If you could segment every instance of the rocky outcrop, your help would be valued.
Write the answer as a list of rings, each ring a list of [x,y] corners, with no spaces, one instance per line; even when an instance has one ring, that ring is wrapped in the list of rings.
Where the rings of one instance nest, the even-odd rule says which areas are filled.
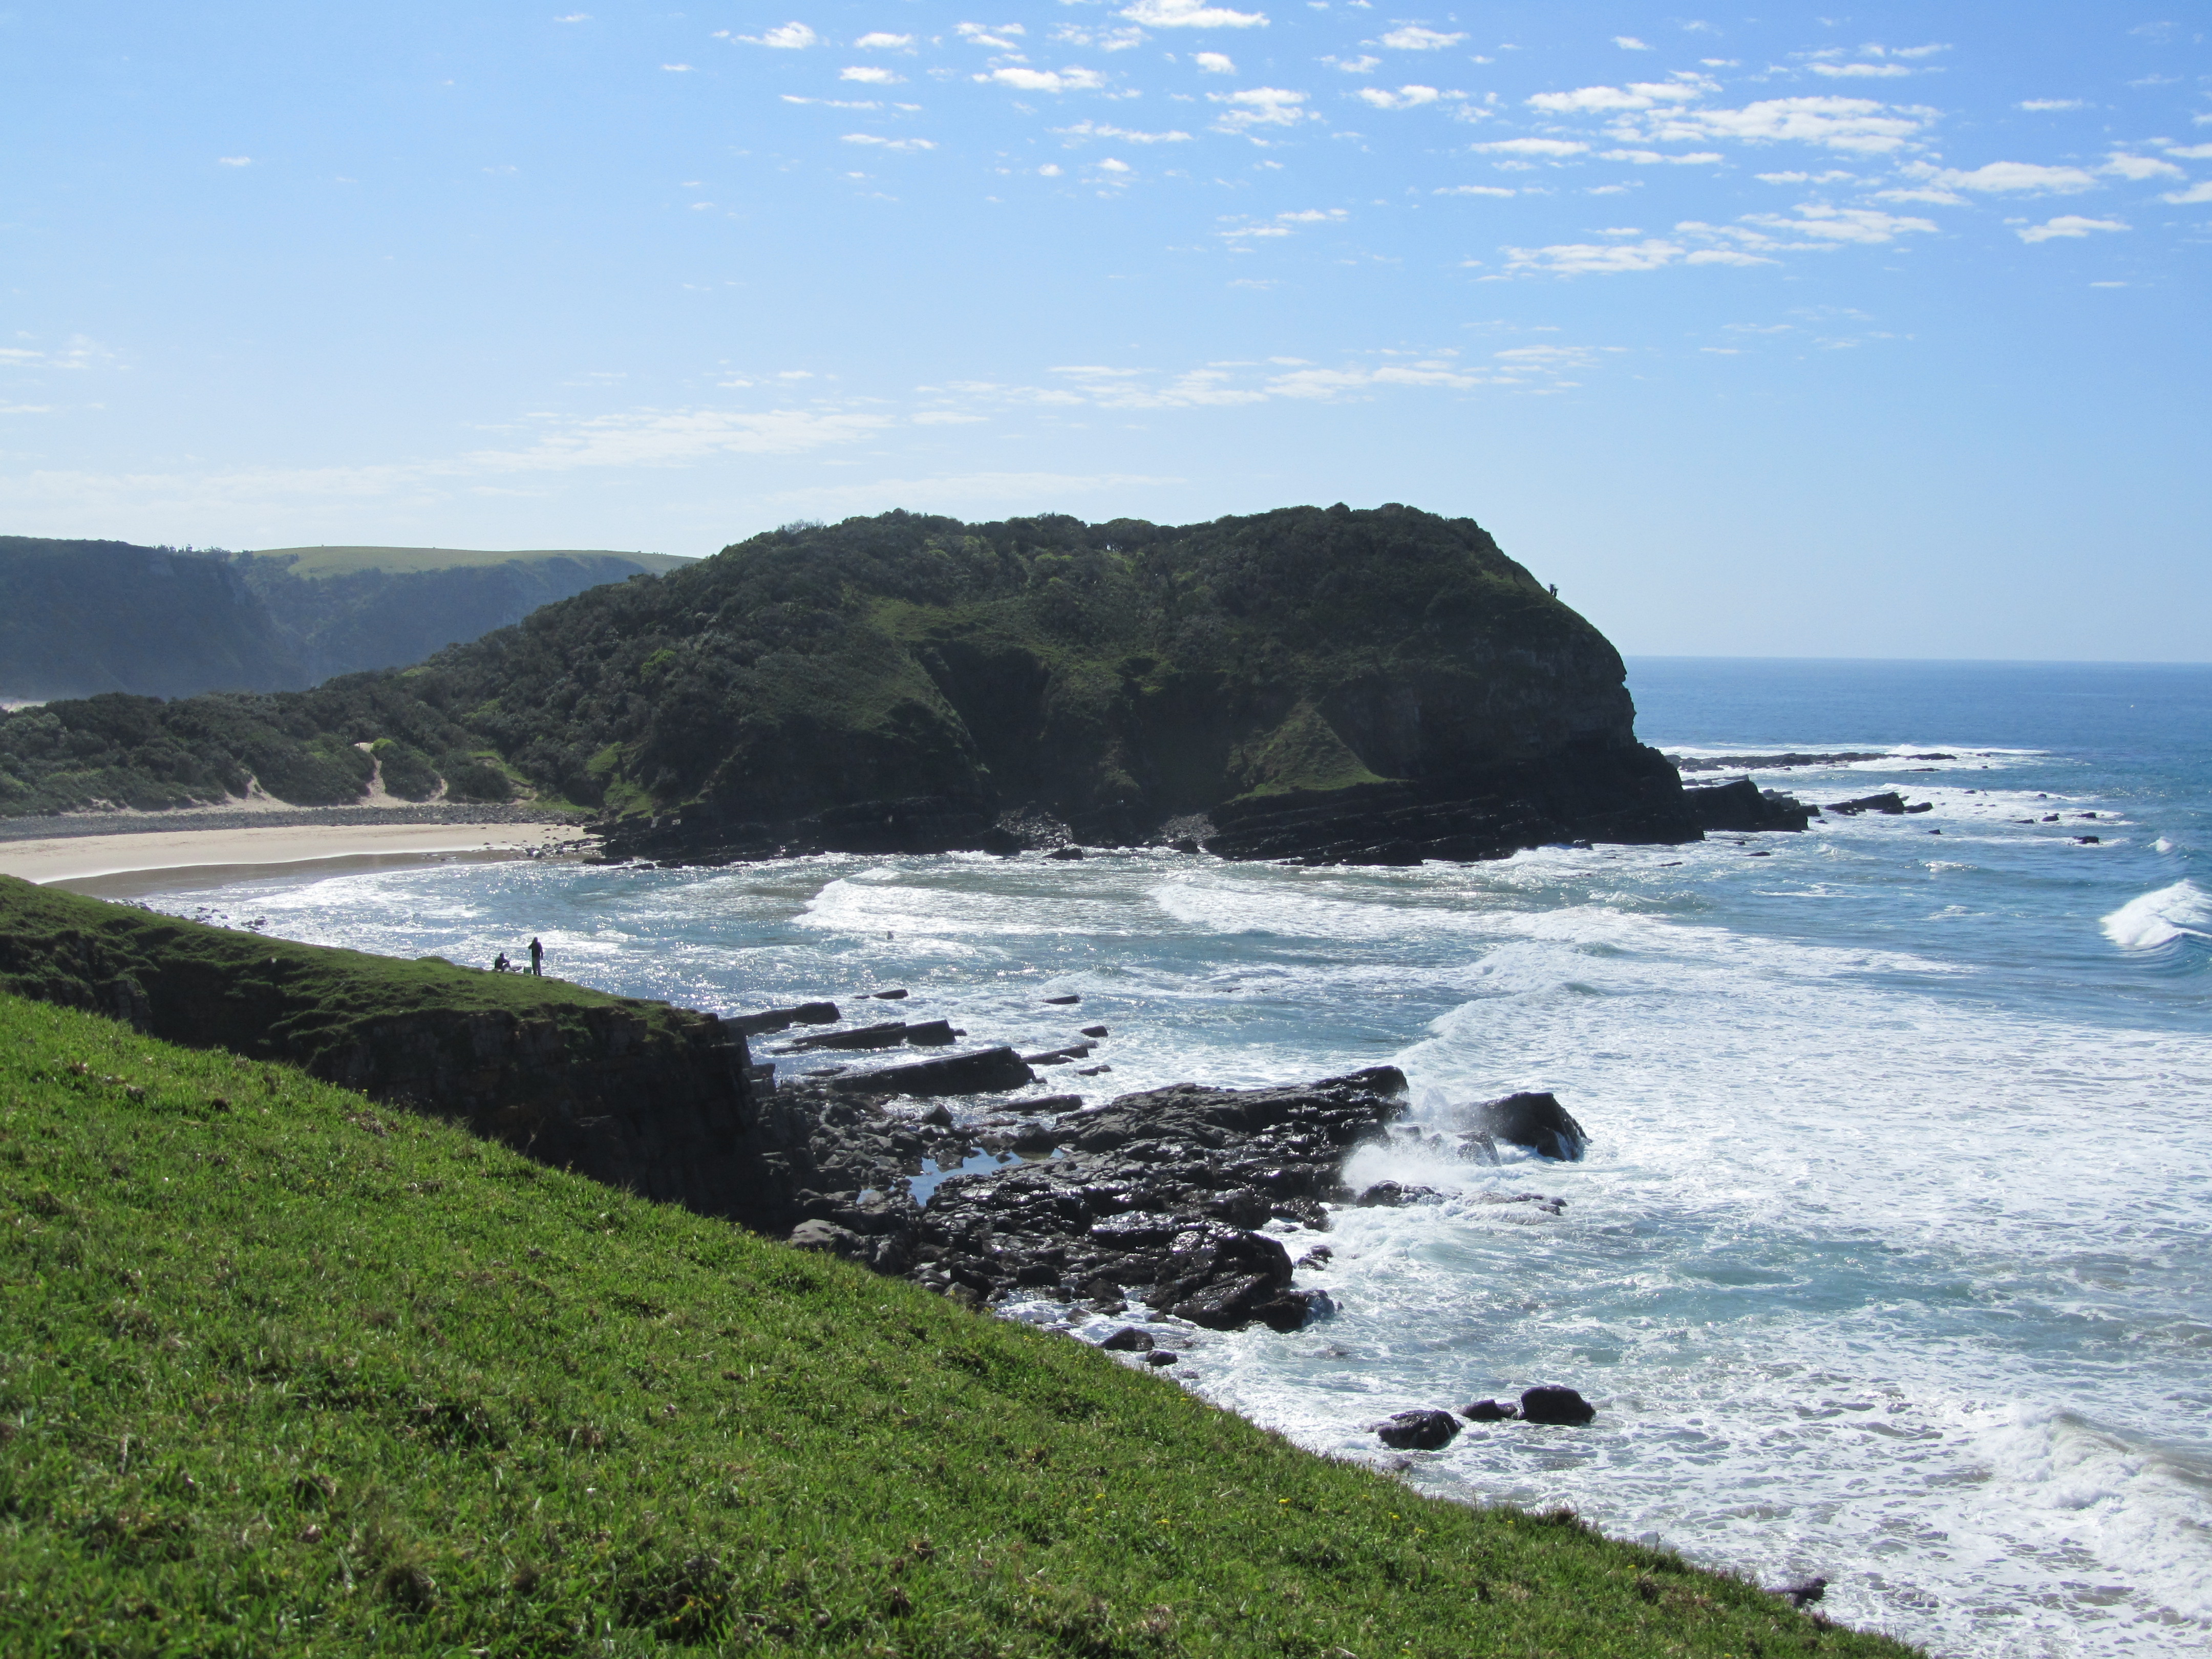
[[[1701,830],[1717,832],[1802,832],[1820,809],[1807,805],[1784,792],[1759,789],[1747,777],[1723,784],[1688,787],[1682,793],[1690,816]]]
[[[1544,1157],[1566,1161],[1581,1161],[1588,1144],[1587,1133],[1550,1092],[1522,1092],[1463,1109],[1462,1114],[1471,1133],[1488,1142],[1502,1141],[1531,1150]]]
[[[1346,1149],[1376,1133],[1402,1109],[1406,1079],[1393,1067],[1382,1067],[1308,1085],[1242,1091],[1184,1085],[1121,1097],[1105,1108],[1059,1119],[1059,1155],[1050,1160],[945,1179],[919,1218],[914,1277],[944,1290],[959,1283],[984,1297],[1030,1286],[1117,1306],[1126,1297],[1204,1326],[1227,1329],[1255,1322],[1289,1330],[1304,1323],[1320,1304],[1320,1293],[1293,1287],[1293,1265],[1279,1241],[1257,1230],[1273,1217],[1325,1226],[1322,1200],[1345,1198],[1339,1171]]]
[[[1395,1449],[1437,1450],[1449,1444],[1461,1431],[1461,1424],[1450,1412],[1433,1409],[1414,1409],[1398,1413],[1376,1425],[1375,1431],[1383,1444]]]

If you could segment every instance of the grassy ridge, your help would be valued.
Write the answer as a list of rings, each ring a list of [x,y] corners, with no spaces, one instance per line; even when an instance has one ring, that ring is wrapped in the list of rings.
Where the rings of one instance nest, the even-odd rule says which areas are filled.
[[[550,560],[621,558],[640,568],[657,574],[695,562],[678,556],[596,550],[535,550],[505,551],[418,547],[343,546],[319,545],[257,550],[253,557],[287,560],[292,574],[308,579],[324,579],[371,572],[399,574]]]
[[[544,1169],[431,1122],[390,1115],[289,1069],[157,1043],[97,1016],[0,998],[0,1648],[11,1654],[641,1654],[683,1650],[901,1654],[1899,1655],[1900,1645],[1822,1626],[1748,1586],[1553,1519],[1431,1502],[1377,1475],[1317,1459],[1080,1344],[974,1316],[915,1289]]]

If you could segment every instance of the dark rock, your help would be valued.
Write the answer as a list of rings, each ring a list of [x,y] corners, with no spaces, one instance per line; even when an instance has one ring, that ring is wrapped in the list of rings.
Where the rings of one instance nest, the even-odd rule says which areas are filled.
[[[1316,1271],[1325,1267],[1333,1258],[1333,1252],[1328,1245],[1323,1244],[1314,1247],[1299,1258],[1295,1265],[1299,1267]]]
[[[1110,1065],[1102,1064],[1097,1066],[1079,1069],[1075,1075],[1081,1077],[1095,1077],[1110,1073],[1114,1069]]]
[[[1102,1340],[1098,1346],[1111,1352],[1151,1352],[1156,1346],[1154,1337],[1133,1327],[1123,1327]]]
[[[904,1000],[910,994],[906,988],[891,988],[871,994],[875,1000]]]
[[[1469,1421],[1489,1422],[1516,1420],[1521,1417],[1521,1408],[1512,1402],[1485,1398],[1461,1407],[1459,1414]]]
[[[1050,1006],[1072,1006],[1079,1004],[1082,999],[1079,994],[1072,994],[1045,996],[1042,1000],[1044,1004]]]
[[[1594,1420],[1597,1411],[1577,1391],[1570,1388],[1546,1385],[1526,1389],[1521,1396],[1521,1415],[1525,1421],[1542,1425],[1582,1426]]]
[[[1862,752],[1804,753],[1791,751],[1777,755],[1690,757],[1671,755],[1668,757],[1681,773],[1747,770],[1771,770],[1808,767],[1827,767],[1889,758],[1886,753],[1869,751]],[[1912,758],[1956,758],[1949,756],[1909,757]]]
[[[1472,1109],[1473,1127],[1480,1133],[1534,1151],[1540,1155],[1565,1161],[1580,1161],[1589,1142],[1586,1132],[1549,1092],[1522,1092]]]
[[[768,1010],[757,1013],[732,1017],[724,1023],[746,1036],[772,1034],[782,1030],[795,1024],[835,1024],[842,1017],[834,1002],[814,1002],[791,1007]]]
[[[1196,839],[1189,837],[1180,837],[1170,843],[1172,849],[1179,854],[1196,854],[1201,850],[1200,843]]]
[[[797,1038],[781,1052],[798,1053],[821,1050],[863,1050],[899,1046],[906,1041],[907,1024],[901,1020],[865,1027]]]
[[[1086,850],[1083,847],[1076,845],[1067,845],[1054,849],[1047,854],[1048,859],[1063,861],[1081,860],[1087,857]]]
[[[927,1046],[939,1046],[951,1044],[958,1034],[945,1019],[913,1024],[905,1027],[904,1040],[908,1045]]]
[[[1433,1450],[1449,1445],[1460,1431],[1460,1422],[1449,1412],[1432,1409],[1418,1409],[1397,1413],[1374,1428],[1383,1444],[1395,1449]]]
[[[1845,816],[1853,816],[1869,811],[1893,816],[1903,815],[1906,809],[1903,799],[1894,790],[1828,805],[1825,811]]]
[[[1145,1354],[1144,1364],[1155,1367],[1170,1366],[1178,1363],[1179,1357],[1177,1353],[1164,1349],[1155,1348]]]
[[[1353,1202],[1360,1207],[1398,1207],[1408,1205],[1442,1202],[1444,1195],[1437,1189],[1423,1186],[1407,1186],[1394,1181],[1385,1181],[1369,1187],[1359,1193]]]
[[[1828,1582],[1826,1578],[1816,1577],[1796,1584],[1778,1587],[1768,1593],[1790,1601],[1795,1607],[1801,1609],[1823,1600]]]
[[[1050,1152],[1061,1137],[1062,1133],[1045,1124],[1029,1124],[1017,1130],[1006,1143],[1016,1152],[1032,1153]]]
[[[2101,837],[2095,836],[2079,836],[2072,838],[2079,844],[2088,845],[2095,845],[2101,844]]]
[[[1109,1028],[1103,1025],[1094,1025],[1082,1028],[1081,1034],[1088,1037],[1103,1039],[1109,1035]]]
[[[950,1109],[940,1103],[921,1115],[919,1121],[928,1125],[948,1128],[953,1127],[954,1120]]]
[[[1747,777],[1724,784],[1686,788],[1682,796],[1694,821],[1705,831],[1797,832],[1804,830],[1814,810],[1784,793],[1758,788]]]
[[[1933,802],[1921,802],[1906,805],[1904,810],[1905,814],[1910,815],[1926,813],[1933,811]]]
[[[1002,1047],[963,1055],[951,1056],[837,1078],[834,1086],[842,1091],[923,1097],[1003,1091],[1020,1087],[1034,1080],[1034,1075],[1012,1048]]]
[[[790,1234],[788,1242],[797,1248],[830,1253],[848,1260],[868,1261],[871,1254],[867,1239],[857,1233],[825,1219],[808,1219],[799,1224]]]

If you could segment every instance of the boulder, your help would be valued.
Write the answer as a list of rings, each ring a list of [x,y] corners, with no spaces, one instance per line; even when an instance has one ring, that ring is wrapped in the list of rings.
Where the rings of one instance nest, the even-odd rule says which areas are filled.
[[[872,1264],[874,1254],[870,1240],[855,1231],[817,1218],[801,1222],[790,1233],[788,1242],[796,1248],[828,1253],[847,1260]]]
[[[1415,1409],[1398,1413],[1375,1426],[1375,1431],[1385,1445],[1395,1449],[1433,1450],[1449,1444],[1460,1431],[1460,1421],[1449,1412],[1433,1409]]]
[[[904,1030],[904,1042],[909,1045],[929,1046],[946,1046],[951,1044],[958,1035],[947,1020],[940,1019],[935,1021],[910,1024]]]
[[[1174,1352],[1158,1348],[1154,1348],[1145,1355],[1143,1363],[1154,1367],[1171,1366],[1178,1362],[1179,1356]]]
[[[893,1021],[852,1030],[799,1037],[787,1046],[784,1052],[797,1053],[821,1050],[862,1050],[898,1046],[906,1041],[907,1025],[903,1021]]]
[[[842,1018],[834,1002],[813,1002],[790,1007],[772,1009],[749,1015],[732,1016],[722,1023],[748,1036],[779,1032],[795,1024],[835,1024]]]
[[[1521,1417],[1521,1408],[1513,1402],[1484,1398],[1460,1408],[1459,1414],[1468,1421],[1480,1422],[1492,1422],[1515,1420]]]
[[[1480,1134],[1528,1148],[1542,1156],[1565,1161],[1579,1161],[1583,1158],[1589,1139],[1585,1131],[1550,1092],[1520,1092],[1472,1109],[1473,1127]]]
[[[1113,1352],[1150,1353],[1156,1346],[1153,1336],[1133,1327],[1123,1327],[1102,1340],[1098,1346],[1103,1349]]]
[[[1682,797],[1698,828],[1705,831],[1764,832],[1771,831],[1802,832],[1815,810],[1784,792],[1759,789],[1747,776],[1724,784],[1684,788]]]
[[[1103,1025],[1088,1026],[1081,1029],[1081,1035],[1096,1039],[1103,1039],[1109,1035],[1109,1027]]]
[[[1521,1416],[1528,1422],[1544,1425],[1578,1426],[1589,1425],[1595,1417],[1596,1410],[1575,1389],[1567,1387],[1544,1385],[1526,1389],[1521,1396]]]
[[[1903,815],[1906,810],[1903,799],[1894,790],[1828,805],[1825,811],[1847,816],[1852,816],[1869,811],[1893,816]]]
[[[1402,1184],[1395,1181],[1385,1181],[1366,1188],[1352,1201],[1360,1207],[1398,1207],[1409,1205],[1441,1203],[1444,1195],[1437,1189],[1424,1186]]]

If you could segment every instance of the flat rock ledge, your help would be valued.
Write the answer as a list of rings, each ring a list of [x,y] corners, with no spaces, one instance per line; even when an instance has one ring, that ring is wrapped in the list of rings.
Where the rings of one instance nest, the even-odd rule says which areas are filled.
[[[1323,1292],[1293,1286],[1293,1262],[1279,1239],[1260,1230],[1274,1218],[1326,1228],[1324,1202],[1350,1200],[1339,1174],[1348,1148],[1379,1135],[1403,1110],[1407,1081],[1397,1067],[1383,1066],[1306,1085],[1239,1091],[1188,1084],[1120,1097],[1102,1109],[1064,1114],[1026,1138],[1050,1144],[1051,1157],[943,1178],[923,1206],[913,1203],[895,1167],[931,1135],[939,1167],[956,1167],[961,1134],[939,1122],[892,1125],[848,1097],[817,1120],[827,1133],[815,1149],[817,1167],[872,1181],[858,1201],[803,1194],[810,1221],[792,1234],[793,1243],[850,1257],[977,1305],[1024,1289],[1117,1311],[1128,1300],[1212,1329],[1236,1329],[1256,1322],[1294,1331],[1328,1305]]]

